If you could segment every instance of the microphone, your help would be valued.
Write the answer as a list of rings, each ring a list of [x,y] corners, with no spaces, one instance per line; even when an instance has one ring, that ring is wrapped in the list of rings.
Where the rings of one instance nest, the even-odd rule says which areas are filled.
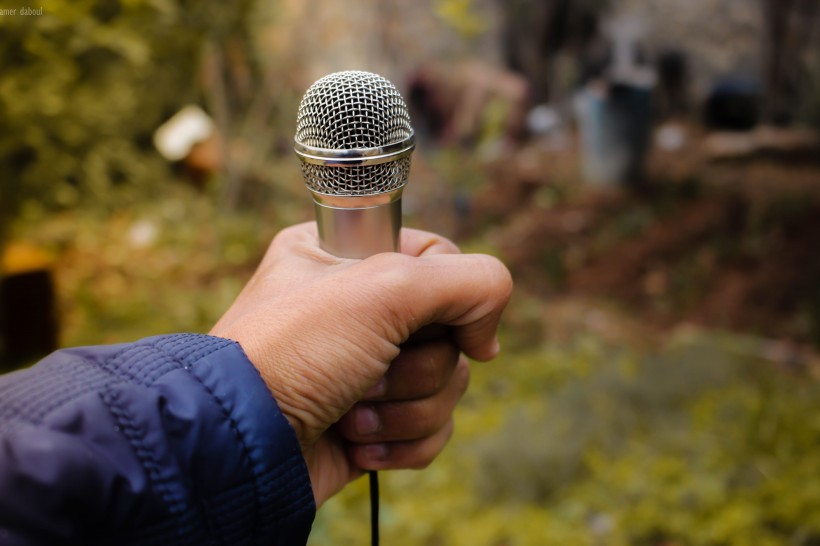
[[[339,257],[361,259],[377,253],[400,251],[399,234],[401,226],[401,196],[409,175],[411,155],[415,142],[407,106],[395,86],[383,77],[365,71],[345,71],[331,74],[319,79],[306,91],[298,111],[294,150],[299,157],[306,185],[313,197],[321,248]],[[370,470],[371,530],[371,543],[375,546],[379,544],[379,501],[377,472]]]
[[[313,197],[321,247],[330,253],[343,258],[363,258],[377,253],[398,251],[401,222],[401,196],[409,174],[411,154],[416,144],[407,106],[396,87],[386,79],[373,73],[361,71],[345,71],[331,74],[319,79],[306,92],[298,109],[294,149],[299,158],[306,185]]]

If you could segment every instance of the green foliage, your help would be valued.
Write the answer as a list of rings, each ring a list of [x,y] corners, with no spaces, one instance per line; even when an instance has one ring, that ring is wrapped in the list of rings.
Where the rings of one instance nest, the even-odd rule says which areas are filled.
[[[162,202],[146,201],[113,214],[87,211],[70,211],[29,222],[30,228],[22,234],[29,241],[57,255],[55,267],[59,298],[62,345],[67,346],[131,341],[145,336],[183,331],[207,332],[228,307],[250,275],[276,231],[296,220],[269,208],[259,215],[228,214],[217,210],[214,197],[183,186],[172,186],[164,190]]]
[[[10,16],[0,18],[0,65],[4,68],[0,85],[0,162],[6,167],[0,182],[0,218],[8,221],[25,201],[47,209],[71,207],[84,200],[113,208],[136,194],[147,195],[168,180],[165,165],[152,148],[151,134],[164,119],[197,96],[196,78],[202,46],[207,40],[220,41],[236,30],[248,10],[249,1],[231,2],[168,0],[56,0],[46,3],[40,16]]]
[[[820,438],[819,403],[820,385],[805,376],[783,372],[759,357],[761,345],[753,340],[700,335],[674,341],[656,354],[646,355],[610,348],[591,338],[580,338],[573,347],[549,348],[507,355],[504,364],[475,365],[472,386],[457,416],[457,433],[452,445],[434,465],[420,474],[413,472],[394,473],[383,477],[385,502],[384,535],[391,544],[489,545],[700,544],[705,545],[814,544],[820,535],[820,488],[815,477],[820,469],[812,453]],[[359,544],[366,541],[365,501],[361,485],[353,494],[331,501],[328,511],[320,516],[311,544]]]
[[[435,7],[436,14],[461,35],[466,38],[474,38],[480,35],[486,31],[488,27],[488,21],[477,12],[473,0],[437,0]]]

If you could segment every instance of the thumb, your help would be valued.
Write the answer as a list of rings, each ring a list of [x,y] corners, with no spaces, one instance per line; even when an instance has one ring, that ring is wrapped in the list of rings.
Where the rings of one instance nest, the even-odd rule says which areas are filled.
[[[498,349],[496,332],[502,312],[508,301],[512,290],[512,280],[509,271],[498,259],[487,255],[477,254],[458,255],[454,254],[423,255],[418,258],[392,254],[373,256],[363,262],[376,269],[370,278],[380,280],[368,286],[382,294],[391,294],[390,298],[379,298],[383,304],[383,312],[378,314],[381,319],[388,318],[397,339],[391,340],[398,345],[423,326],[433,323],[453,326],[454,341],[466,355],[477,360],[489,360],[496,356]]]

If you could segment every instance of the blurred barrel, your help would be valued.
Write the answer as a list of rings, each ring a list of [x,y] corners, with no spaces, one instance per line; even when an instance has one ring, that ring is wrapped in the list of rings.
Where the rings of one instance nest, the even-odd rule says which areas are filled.
[[[26,243],[11,243],[2,253],[0,261],[0,371],[7,371],[23,364],[30,362],[55,350],[58,345],[58,327],[56,311],[56,297],[51,267],[52,263],[47,254],[37,247]]]
[[[639,185],[643,174],[643,165],[651,131],[651,88],[621,84],[613,84],[604,88],[587,87],[576,98],[576,111],[578,116],[581,141],[582,174],[586,182],[595,185]]]

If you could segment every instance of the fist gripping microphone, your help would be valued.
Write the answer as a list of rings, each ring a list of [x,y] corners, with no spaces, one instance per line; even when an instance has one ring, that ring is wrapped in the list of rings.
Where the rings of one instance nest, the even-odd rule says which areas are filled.
[[[346,71],[328,75],[315,82],[306,92],[298,110],[294,150],[300,158],[306,185],[313,195],[321,247],[330,253],[343,258],[363,258],[381,252],[398,251],[401,222],[401,195],[409,174],[411,154],[414,148],[414,136],[407,107],[399,92],[391,82],[375,74],[361,71]]]
[[[411,154],[414,148],[414,136],[407,107],[399,92],[391,82],[375,74],[359,71],[346,71],[328,75],[315,82],[306,92],[298,109],[295,142],[295,150],[300,159],[305,182],[313,197],[321,247],[329,253],[346,258],[363,258],[377,253],[398,251],[401,222],[401,195],[409,174]],[[370,471],[371,527],[372,545],[378,546],[378,480],[376,471]]]

